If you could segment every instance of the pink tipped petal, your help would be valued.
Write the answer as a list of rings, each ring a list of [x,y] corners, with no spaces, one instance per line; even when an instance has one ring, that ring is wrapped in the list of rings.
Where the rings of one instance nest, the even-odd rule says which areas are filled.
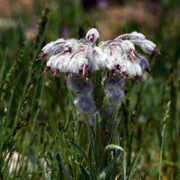
[[[71,52],[71,48],[67,46],[68,47],[65,47],[64,51],[59,54],[58,56],[65,54],[68,52]]]
[[[132,56],[130,54],[131,59],[133,62],[134,64],[135,62]]]
[[[135,78],[138,90],[139,92],[139,86],[138,88],[139,80],[139,76],[137,75],[136,74]]]
[[[125,87],[127,84],[127,79],[128,75],[124,74],[126,76],[125,83]]]
[[[78,53],[84,51],[84,49],[78,49],[80,50],[76,50],[73,55],[72,55],[70,59],[71,59]]]
[[[42,52],[39,56],[39,58],[34,61],[37,61],[41,59],[46,56],[48,55],[46,54],[45,54]]]
[[[79,70],[80,80],[81,83],[82,79],[82,77],[81,79],[83,72],[83,70]]]
[[[160,55],[166,58],[168,58],[162,54],[156,49],[155,48],[152,52],[156,54]]]
[[[134,51],[134,53],[136,57],[136,58],[140,58],[140,56],[136,53]]]
[[[91,43],[94,39],[94,34],[90,34],[88,38],[90,42],[91,40]]]
[[[79,70],[79,75],[82,76],[83,70]]]
[[[59,70],[57,68],[55,72],[54,73],[54,77],[53,75],[52,82],[57,74],[58,74]]]
[[[134,58],[137,59],[137,58],[133,50],[131,49],[130,48],[129,52],[131,59],[133,62],[134,63],[135,63]]]
[[[111,50],[111,56],[113,51],[114,54],[115,52],[115,48],[111,45],[109,45],[109,46]]]
[[[45,71],[38,77],[40,77],[52,68],[49,66],[45,69]]]
[[[145,68],[147,69],[143,69],[147,72],[155,79],[155,77],[153,76],[148,68]]]
[[[84,78],[86,67],[86,63],[84,63],[83,68],[83,76]]]
[[[59,42],[54,45],[56,45],[64,43],[67,43],[65,42]]]
[[[137,59],[137,58],[133,50],[131,49],[130,48],[129,52],[132,57],[136,59]]]
[[[71,48],[67,46],[66,48],[65,46],[64,52],[66,53],[67,52],[71,52]]]
[[[111,69],[110,79],[110,83],[111,81],[111,80],[115,71],[114,69],[112,71]]]
[[[119,64],[115,67],[118,69],[118,70],[120,74],[123,74],[122,75],[124,79],[124,74],[122,73],[121,68]]]
[[[104,75],[106,75],[108,70],[109,69],[105,68]]]

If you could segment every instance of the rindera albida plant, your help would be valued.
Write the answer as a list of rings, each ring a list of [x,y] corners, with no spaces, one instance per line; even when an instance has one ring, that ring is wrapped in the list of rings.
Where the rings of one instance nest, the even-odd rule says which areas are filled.
[[[136,80],[138,90],[139,78],[144,70],[153,77],[149,69],[149,63],[145,55],[143,55],[136,51],[135,46],[139,46],[145,54],[150,54],[154,53],[164,56],[156,49],[156,45],[151,41],[146,39],[144,35],[137,32],[133,32],[129,34],[123,34],[112,40],[100,42],[98,46],[96,43],[99,38],[99,32],[94,27],[87,32],[85,39],[66,39],[61,38],[55,41],[49,43],[43,47],[42,52],[37,60],[41,59],[46,56],[50,57],[47,63],[47,67],[43,73],[40,76],[50,70],[54,71],[54,78],[60,72],[65,73],[63,77],[70,90],[74,92],[76,96],[74,103],[81,113],[85,115],[88,119],[87,123],[100,129],[100,144],[96,151],[98,161],[96,164],[99,173],[106,166],[103,162],[102,152],[104,152],[108,144],[112,143],[114,127],[118,125],[115,120],[117,112],[117,108],[120,104],[124,97],[124,90],[127,79],[127,77],[131,77]]]
[[[43,47],[42,52],[37,60],[41,59],[46,56],[50,57],[47,63],[47,68],[40,76],[50,70],[54,71],[54,75],[53,79],[60,72],[65,73],[67,77],[66,78],[67,83],[70,89],[78,96],[74,102],[78,108],[81,113],[92,115],[96,111],[95,103],[92,96],[93,86],[91,82],[91,74],[96,71],[102,70],[106,76],[106,71],[110,71],[110,77],[108,78],[105,76],[102,80],[104,87],[104,92],[107,97],[107,104],[110,106],[120,104],[124,97],[123,88],[128,76],[134,78],[136,82],[138,88],[139,78],[142,74],[143,69],[150,74],[154,78],[150,72],[149,68],[149,64],[147,58],[139,53],[135,49],[135,45],[140,46],[144,53],[150,54],[155,53],[163,56],[156,48],[155,50],[156,45],[151,41],[147,40],[143,34],[137,32],[133,32],[129,34],[124,34],[117,37],[116,39],[103,42],[101,42],[97,47],[96,42],[99,38],[99,32],[94,27],[88,31],[86,35],[86,39],[68,39],[66,40],[62,38],[55,41],[49,43]]]

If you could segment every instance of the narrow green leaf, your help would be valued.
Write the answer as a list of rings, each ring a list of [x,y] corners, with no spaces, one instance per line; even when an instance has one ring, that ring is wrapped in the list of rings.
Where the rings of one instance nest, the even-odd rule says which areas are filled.
[[[62,161],[61,160],[61,165],[67,179],[67,180],[71,180],[64,166]]]
[[[130,180],[133,172],[134,170],[140,155],[142,151],[142,148],[136,155],[134,158],[133,162],[131,166],[128,178],[128,180]]]
[[[23,103],[26,93],[26,91],[28,87],[29,81],[30,81],[33,69],[33,67],[35,60],[38,55],[43,42],[46,34],[49,23],[49,18],[48,21],[45,27],[44,33],[37,49],[35,53],[35,55],[31,65],[29,69],[29,70],[26,81],[23,91],[21,99],[19,102],[16,115],[15,124],[16,124],[19,117],[20,113]]]
[[[71,154],[71,153],[66,143],[62,137],[61,136],[61,135],[58,130],[56,131],[59,137],[62,141],[62,142],[67,150],[68,150],[69,153]]]
[[[90,144],[93,151],[95,161],[97,168],[98,166],[98,160],[97,153],[95,153],[99,151],[95,150],[94,143],[93,142],[92,131],[88,121],[87,119],[87,124],[89,132],[90,140]]]
[[[71,91],[70,92],[68,85],[67,88],[70,96],[71,102],[75,110],[76,114],[76,121],[78,121],[78,114],[77,109],[74,103],[73,98]]]
[[[1,66],[0,79],[0,83],[3,76],[5,68],[5,64],[7,55],[8,49],[6,49],[5,54],[3,60],[3,62]]]
[[[91,180],[89,176],[89,172],[87,171],[86,170],[80,163],[79,165],[81,170],[84,178],[86,180]]]
[[[117,172],[117,161],[116,161],[113,166],[111,172],[110,171],[108,179],[113,180],[116,178]],[[116,154],[116,150],[114,149],[113,149],[113,154],[114,158]]]
[[[22,70],[18,78],[12,93],[9,104],[8,111],[6,115],[6,121],[5,119],[6,124],[6,128],[8,126],[9,122],[9,117],[12,103],[13,98],[18,84],[21,76],[22,74]]]
[[[39,165],[40,165],[42,171],[42,175],[44,180],[50,180],[51,178],[50,179],[50,174],[49,174],[45,172],[44,171],[44,166],[43,162],[39,161]]]
[[[79,149],[78,150],[81,154],[85,160],[88,164],[93,173],[94,177],[97,177],[97,173],[91,162],[88,158],[84,152],[78,145],[73,142],[69,140],[70,143],[75,147],[77,148],[75,149]]]
[[[92,154],[91,156],[92,150],[92,146],[90,144],[88,154],[88,158],[92,163]],[[90,178],[93,180],[95,180],[93,173],[90,167],[88,168],[90,173]]]
[[[122,173],[122,180],[126,180],[126,153],[125,151],[124,156],[123,164]]]
[[[117,130],[121,121],[120,117],[119,119],[116,123],[115,121],[116,119],[116,115],[118,111],[119,107],[117,106],[114,110],[113,114],[111,118],[111,125],[109,129],[109,132],[106,139],[106,142],[108,142],[108,144],[111,143],[117,133]]]
[[[167,109],[163,120],[164,126],[163,124],[162,137],[162,141],[161,145],[160,158],[159,173],[159,178],[157,179],[161,180],[161,176],[162,164],[162,160],[163,152],[164,144],[165,134],[166,124],[166,120],[169,116],[170,105],[171,101],[169,101],[167,105]]]
[[[97,162],[97,167],[99,167],[99,166],[98,163],[99,165],[98,161],[99,160],[97,160],[100,155],[102,150],[101,149],[100,134],[100,127],[98,114],[96,114],[96,126],[95,141],[95,152],[97,152],[98,156],[98,157],[96,157]]]
[[[179,175],[173,180],[178,180],[180,177],[180,173]]]
[[[124,153],[124,151],[120,146],[116,145],[109,145],[109,147],[107,145],[105,149],[108,150],[110,148],[111,149],[118,149],[118,150],[114,158],[108,165],[108,166],[105,167],[101,172],[99,176],[100,178],[104,173],[108,173],[107,172],[112,165],[114,165],[114,164],[118,158],[122,150]]]
[[[99,175],[98,180],[105,180],[106,178],[106,174],[107,173],[103,172]]]

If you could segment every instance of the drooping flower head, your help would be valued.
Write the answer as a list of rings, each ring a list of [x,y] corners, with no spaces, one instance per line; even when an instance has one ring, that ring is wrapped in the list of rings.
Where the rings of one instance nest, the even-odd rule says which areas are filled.
[[[55,41],[49,43],[43,47],[42,52],[39,56],[38,60],[46,56],[50,57],[47,63],[47,67],[44,72],[39,76],[41,76],[45,73],[50,70],[50,69],[54,71],[54,78],[60,71],[67,74],[74,74],[82,76],[84,78],[86,75],[89,79],[91,72],[97,71],[101,68],[105,73],[108,69],[110,72],[110,78],[112,78],[114,73],[120,73],[124,80],[128,76],[135,79],[138,87],[139,79],[144,69],[147,72],[154,78],[151,73],[149,69],[149,64],[147,60],[144,55],[140,55],[135,49],[135,45],[140,47],[144,53],[150,54],[155,53],[164,56],[156,49],[156,45],[151,41],[147,40],[143,34],[137,32],[133,32],[128,34],[123,34],[112,40],[101,42],[97,47],[96,43],[100,36],[98,31],[94,27],[88,31],[86,35],[86,39],[82,39],[78,40],[74,39],[69,39],[65,40],[61,38]]]
[[[87,39],[91,42],[95,43],[99,38],[100,36],[98,31],[96,30],[98,29],[93,28],[89,30],[86,35],[86,39]]]
[[[95,126],[96,124],[96,116],[101,122],[101,118],[100,114],[102,109],[102,105],[98,101],[102,101],[106,102],[106,114],[107,118],[111,118],[114,110],[114,106],[119,106],[124,98],[124,91],[126,83],[128,77],[135,78],[138,90],[139,79],[144,70],[153,77],[149,69],[149,64],[148,60],[144,54],[140,54],[136,49],[136,45],[142,49],[143,53],[149,54],[153,53],[164,56],[156,49],[156,45],[151,41],[147,40],[143,34],[136,32],[121,35],[112,40],[101,42],[97,46],[97,41],[100,35],[96,28],[92,28],[87,33],[85,38],[80,40],[74,39],[60,39],[51,42],[42,48],[42,52],[37,60],[41,59],[46,56],[48,56],[47,67],[40,76],[50,70],[54,72],[53,80],[59,72],[63,73],[61,81],[65,78],[64,82],[66,82],[69,88],[76,96],[74,103],[80,112],[88,117],[89,124]],[[96,74],[100,76],[100,81],[97,79],[91,79],[91,74],[97,71],[100,71]],[[98,87],[94,87],[95,81],[100,83],[95,85],[100,87],[100,93],[102,89],[102,92],[100,96],[100,100],[96,97],[99,92]],[[94,99],[98,100],[95,102]]]

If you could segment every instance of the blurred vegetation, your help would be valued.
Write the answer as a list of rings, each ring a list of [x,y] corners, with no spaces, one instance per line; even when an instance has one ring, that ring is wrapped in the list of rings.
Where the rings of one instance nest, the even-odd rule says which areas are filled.
[[[70,0],[53,1],[46,4],[41,0],[32,1],[25,9],[22,2],[18,0],[16,6],[10,5],[6,7],[8,14],[2,12],[0,19],[0,129],[0,179],[67,179],[63,169],[64,167],[72,179],[83,179],[78,162],[86,168],[86,164],[75,148],[67,141],[70,140],[79,145],[88,154],[89,139],[87,133],[87,126],[84,118],[79,115],[73,105],[71,95],[65,83],[61,83],[61,74],[51,82],[52,73],[48,73],[41,78],[38,77],[45,68],[46,60],[34,62],[40,52],[43,45],[60,37],[68,38],[72,37],[81,38],[89,28],[96,27],[101,33],[100,41],[113,38],[120,34],[135,31],[141,32],[149,39],[157,44],[157,49],[168,58],[153,55],[149,56],[152,74],[156,77],[156,81],[144,73],[140,81],[138,91],[134,79],[128,79],[125,98],[118,113],[121,118],[121,122],[118,128],[119,137],[123,139],[122,148],[127,152],[127,176],[131,169],[131,165],[136,154],[142,149],[139,160],[131,177],[135,179],[158,179],[160,163],[162,163],[161,177],[163,180],[174,179],[180,177],[180,82],[180,4],[179,0],[123,1],[101,1],[105,4],[95,2],[91,8],[86,9],[80,1]],[[11,157],[17,151],[19,155],[14,170],[10,172]],[[121,179],[122,158],[119,158],[118,170],[116,179]],[[168,101],[171,101],[169,118],[164,121]],[[165,122],[166,126],[162,150],[162,132]],[[162,162],[159,157],[162,151]],[[13,9],[20,6],[21,8]]]

